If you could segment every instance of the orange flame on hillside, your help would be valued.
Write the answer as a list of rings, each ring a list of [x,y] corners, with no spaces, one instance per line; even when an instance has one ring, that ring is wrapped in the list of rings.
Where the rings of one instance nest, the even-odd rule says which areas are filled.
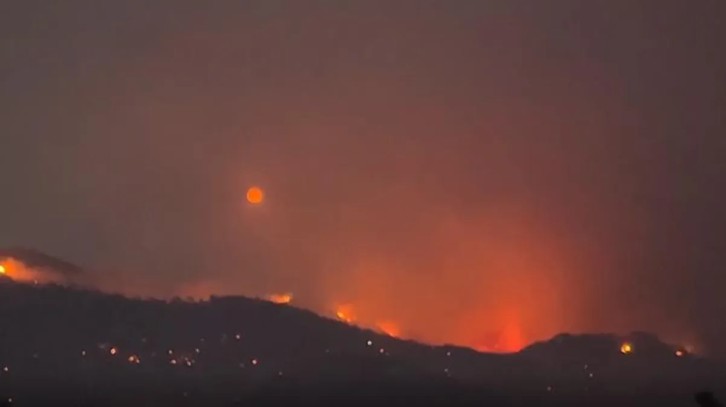
[[[27,266],[22,262],[13,258],[0,259],[0,275],[9,278],[14,281],[24,283],[44,284],[47,283],[62,283],[64,279],[61,277],[49,272],[39,269]]]
[[[381,321],[376,324],[377,329],[389,336],[394,337],[400,337],[401,332],[399,326],[393,322],[389,321]]]
[[[384,320],[373,323],[372,321],[359,320],[352,304],[347,303],[339,305],[335,308],[335,315],[337,319],[348,324],[354,324],[373,329],[392,337],[400,337],[401,333],[399,325],[389,320]]]
[[[290,293],[285,293],[281,294],[272,294],[267,296],[268,301],[278,304],[288,304],[292,301],[293,297],[294,296]]]
[[[356,320],[352,305],[348,304],[344,304],[336,307],[336,317],[340,320],[346,323],[351,324],[355,322]]]

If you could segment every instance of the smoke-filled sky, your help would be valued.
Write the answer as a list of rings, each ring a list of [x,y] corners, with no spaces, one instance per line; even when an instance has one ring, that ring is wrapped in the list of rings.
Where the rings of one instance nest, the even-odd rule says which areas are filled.
[[[722,339],[726,333],[726,98],[725,7],[723,1],[539,1],[221,1],[161,0],[152,2],[12,1],[0,5],[0,246],[29,246],[86,266],[100,286],[143,296],[294,293],[294,304],[329,315],[344,304],[363,325],[390,324],[409,338],[505,350],[561,332],[649,330],[715,354],[726,355]],[[250,185],[259,185],[266,193],[263,205],[247,205],[244,194]]]

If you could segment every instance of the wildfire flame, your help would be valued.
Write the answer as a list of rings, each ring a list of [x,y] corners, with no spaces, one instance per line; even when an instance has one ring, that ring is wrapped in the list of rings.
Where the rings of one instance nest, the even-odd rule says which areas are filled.
[[[367,327],[378,331],[392,337],[400,337],[401,333],[401,330],[398,324],[389,320],[383,320],[375,322],[371,320],[359,320],[352,304],[348,303],[344,304],[340,304],[335,307],[335,315],[337,319],[348,324],[354,324]]]
[[[355,317],[352,305],[348,304],[345,304],[337,306],[336,311],[336,317],[340,320],[346,323],[351,324],[355,322]]]
[[[272,294],[267,296],[268,301],[278,304],[288,304],[292,301],[293,297],[294,296],[290,293],[285,293],[281,294]]]
[[[13,258],[4,258],[0,264],[0,275],[7,277],[14,281],[24,283],[63,283],[63,278],[43,269],[26,266],[23,262]]]
[[[400,329],[397,324],[390,321],[382,321],[376,324],[378,330],[379,330],[389,336],[394,337],[400,337]]]

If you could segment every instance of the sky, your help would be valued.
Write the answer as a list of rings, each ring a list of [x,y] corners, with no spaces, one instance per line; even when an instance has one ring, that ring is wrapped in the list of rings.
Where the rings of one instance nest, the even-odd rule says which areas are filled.
[[[11,1],[0,5],[0,246],[29,246],[84,266],[98,287],[140,296],[206,296],[213,293],[257,296],[292,292],[294,304],[331,316],[342,306],[363,326],[394,326],[399,335],[434,343],[454,343],[486,350],[513,350],[561,332],[607,332],[650,331],[710,354],[726,357],[726,294],[726,136],[726,58],[720,38],[726,38],[723,1],[530,1],[220,1],[160,0],[151,2]],[[244,194],[254,184],[265,191],[262,205],[248,205]]]

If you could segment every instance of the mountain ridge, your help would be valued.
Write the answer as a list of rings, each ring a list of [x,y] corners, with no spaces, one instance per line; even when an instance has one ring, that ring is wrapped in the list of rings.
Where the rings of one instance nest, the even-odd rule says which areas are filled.
[[[596,396],[626,397],[636,390],[683,402],[702,388],[722,389],[726,372],[722,363],[687,354],[675,355],[679,348],[665,343],[652,334],[637,332],[623,336],[612,334],[561,334],[509,354],[486,353],[455,345],[432,345],[394,337],[315,314],[308,310],[244,296],[216,296],[197,301],[132,298],[77,286],[58,284],[26,284],[1,276],[0,285],[0,349],[0,377],[0,401],[5,393],[33,400],[39,386],[51,394],[91,397],[127,392],[131,394],[153,394],[167,401],[172,393],[175,403],[196,397],[197,402],[211,398],[228,404],[240,400],[278,400],[271,394],[280,394],[297,400],[328,393],[357,394],[365,389],[387,389],[417,397],[429,390],[446,397],[472,397],[471,401],[517,399],[525,406],[533,399],[553,400],[554,405],[580,405]],[[630,352],[623,352],[622,345],[629,344]]]

